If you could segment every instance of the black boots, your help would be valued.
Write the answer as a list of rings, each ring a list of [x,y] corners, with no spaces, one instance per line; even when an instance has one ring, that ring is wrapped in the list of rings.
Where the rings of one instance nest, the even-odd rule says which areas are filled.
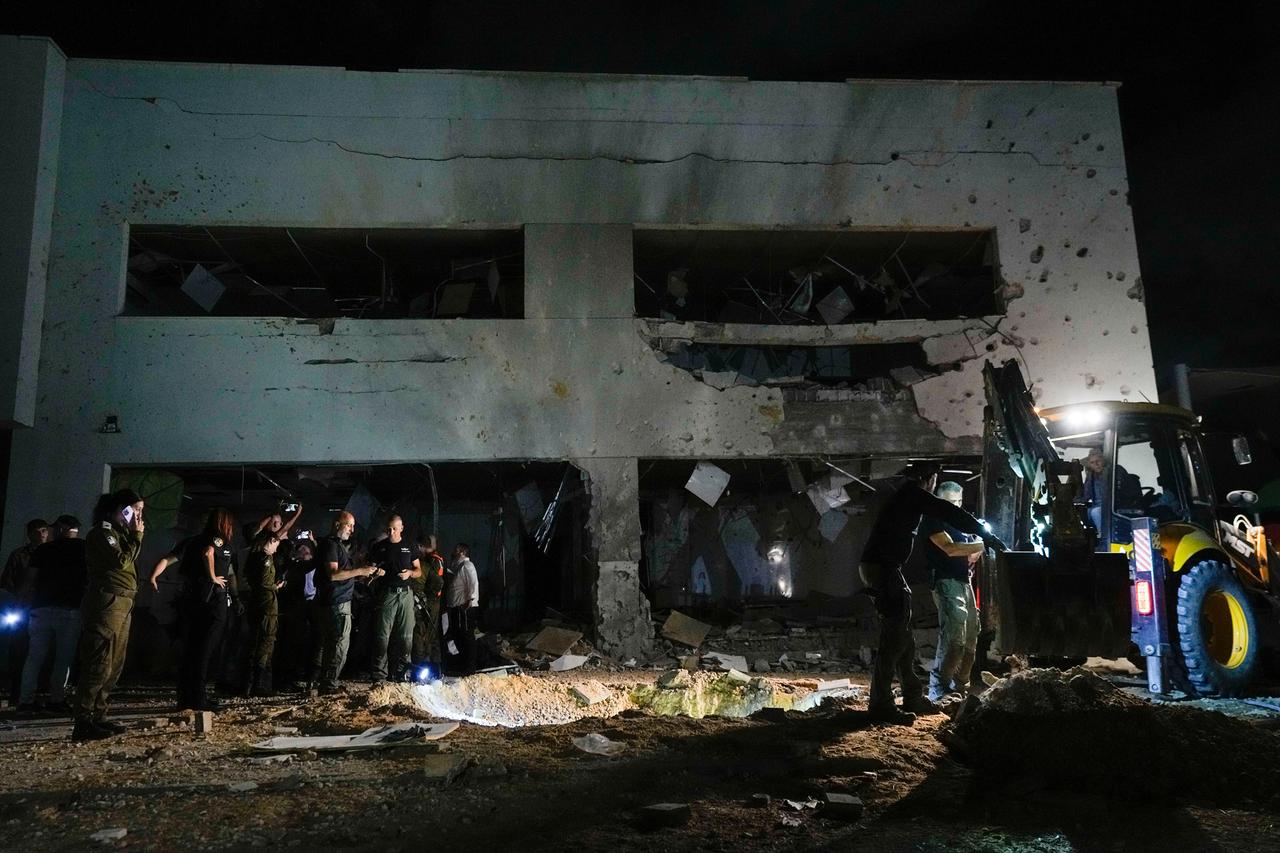
[[[245,677],[240,695],[246,698],[255,697],[270,697],[275,695],[272,683],[272,674],[270,668],[254,666],[249,669]]]

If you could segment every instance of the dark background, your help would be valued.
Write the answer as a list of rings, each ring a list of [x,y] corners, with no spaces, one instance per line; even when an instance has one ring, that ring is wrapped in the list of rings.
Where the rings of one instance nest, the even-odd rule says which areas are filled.
[[[1275,155],[1280,34],[1261,3],[1002,2],[918,0],[914,2],[652,2],[629,4],[566,2],[351,2],[328,9],[311,2],[237,3],[34,4],[0,18],[0,30],[52,36],[69,56],[338,66],[359,69],[437,68],[746,76],[758,80],[840,81],[849,78],[901,78],[1118,81],[1135,222],[1158,378],[1167,387],[1172,363],[1184,360],[1197,368],[1280,364],[1280,348],[1273,341],[1280,300],[1275,271],[1280,264],[1280,215],[1273,197],[1280,191],[1280,162]]]

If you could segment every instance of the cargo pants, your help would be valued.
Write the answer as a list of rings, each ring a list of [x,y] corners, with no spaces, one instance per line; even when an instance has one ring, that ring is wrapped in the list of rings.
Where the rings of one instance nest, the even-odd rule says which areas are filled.
[[[90,588],[82,599],[79,651],[81,667],[74,705],[75,717],[85,719],[102,719],[106,713],[110,694],[119,679],[125,662],[134,598]]]
[[[408,665],[413,646],[415,622],[413,592],[409,586],[387,589],[378,603],[375,617],[373,658],[371,676],[373,681],[387,680],[389,652],[391,660],[391,673],[397,677],[401,676]]]
[[[259,670],[270,670],[277,636],[279,618],[278,601],[275,593],[258,592],[251,600],[249,610],[251,635],[249,665]]]
[[[935,701],[950,692],[966,690],[976,654],[980,625],[979,614],[972,585],[966,581],[944,578],[934,582],[933,595],[939,618],[939,632],[933,670],[929,682],[929,698]]]
[[[321,622],[323,649],[321,664],[320,687],[332,689],[337,687],[338,680],[344,668],[349,648],[352,625],[352,606],[350,601],[338,604],[322,605]]]

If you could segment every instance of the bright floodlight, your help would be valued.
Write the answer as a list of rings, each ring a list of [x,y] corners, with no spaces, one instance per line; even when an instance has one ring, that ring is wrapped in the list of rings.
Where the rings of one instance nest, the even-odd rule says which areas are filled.
[[[1081,429],[1096,428],[1104,422],[1106,415],[1105,410],[1100,407],[1087,405],[1074,408],[1067,412],[1064,419],[1069,427],[1073,429]]]

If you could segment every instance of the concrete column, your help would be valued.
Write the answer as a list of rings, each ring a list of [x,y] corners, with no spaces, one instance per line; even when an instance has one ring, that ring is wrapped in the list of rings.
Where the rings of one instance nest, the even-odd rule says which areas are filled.
[[[0,135],[0,185],[5,191],[5,201],[0,206],[0,426],[31,426],[34,422],[38,371],[62,116],[66,59],[49,39],[0,35],[0,113],[4,115],[5,129]]]
[[[528,224],[525,228],[525,317],[531,319],[588,319],[634,317],[633,253],[631,225]]]
[[[585,475],[590,497],[588,521],[592,554],[598,571],[591,588],[596,643],[606,652],[620,658],[646,656],[652,649],[652,633],[649,602],[640,588],[639,569],[641,538],[637,460],[633,458],[573,460]]]

